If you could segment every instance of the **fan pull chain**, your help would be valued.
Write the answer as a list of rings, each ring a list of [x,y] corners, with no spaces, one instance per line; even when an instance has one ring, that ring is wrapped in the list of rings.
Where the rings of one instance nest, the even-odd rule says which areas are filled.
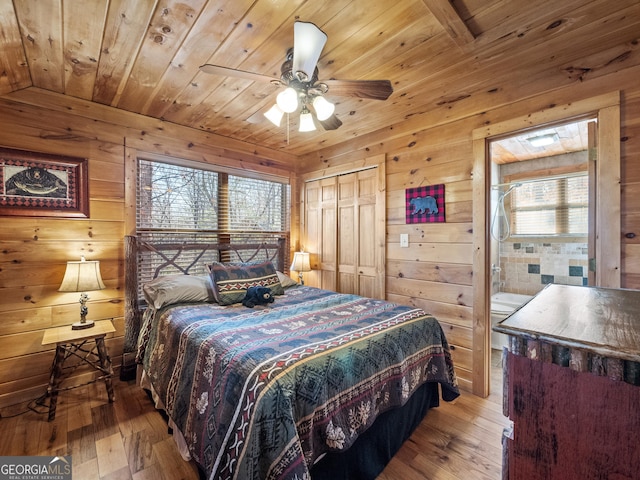
[[[288,111],[287,113],[287,145],[289,145],[290,135],[290,119]]]

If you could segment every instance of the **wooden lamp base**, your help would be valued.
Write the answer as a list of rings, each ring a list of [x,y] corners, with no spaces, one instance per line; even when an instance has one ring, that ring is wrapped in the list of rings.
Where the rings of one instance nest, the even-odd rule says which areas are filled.
[[[95,326],[95,322],[93,320],[89,320],[89,321],[84,320],[82,321],[76,322],[72,324],[72,330],[78,330],[87,329]]]

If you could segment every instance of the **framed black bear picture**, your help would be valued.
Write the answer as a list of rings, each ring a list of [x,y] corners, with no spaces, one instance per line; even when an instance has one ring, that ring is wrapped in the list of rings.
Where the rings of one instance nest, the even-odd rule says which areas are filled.
[[[24,151],[0,147],[0,215],[34,216],[41,217],[75,217],[88,218],[89,212],[87,159],[67,156]]]
[[[445,222],[445,187],[443,183],[438,185],[424,186],[414,188],[406,189],[406,224]]]

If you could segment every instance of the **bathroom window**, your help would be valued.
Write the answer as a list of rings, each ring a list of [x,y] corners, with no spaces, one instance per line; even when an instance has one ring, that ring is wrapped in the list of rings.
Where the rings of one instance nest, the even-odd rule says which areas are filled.
[[[511,199],[511,229],[512,235],[559,236],[586,236],[588,232],[588,176],[585,172],[578,175],[525,180],[514,190]]]

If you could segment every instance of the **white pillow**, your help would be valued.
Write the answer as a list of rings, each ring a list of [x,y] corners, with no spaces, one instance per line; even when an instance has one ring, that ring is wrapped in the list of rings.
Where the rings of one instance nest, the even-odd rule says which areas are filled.
[[[211,283],[208,275],[199,276],[185,275],[168,275],[161,276],[143,285],[143,293],[148,305],[156,309],[160,309],[164,306],[176,303],[191,302],[210,302],[214,301],[213,291]]]
[[[279,271],[276,271],[278,277],[281,284],[283,288],[285,288],[298,285],[298,283],[290,277],[287,275]]]

